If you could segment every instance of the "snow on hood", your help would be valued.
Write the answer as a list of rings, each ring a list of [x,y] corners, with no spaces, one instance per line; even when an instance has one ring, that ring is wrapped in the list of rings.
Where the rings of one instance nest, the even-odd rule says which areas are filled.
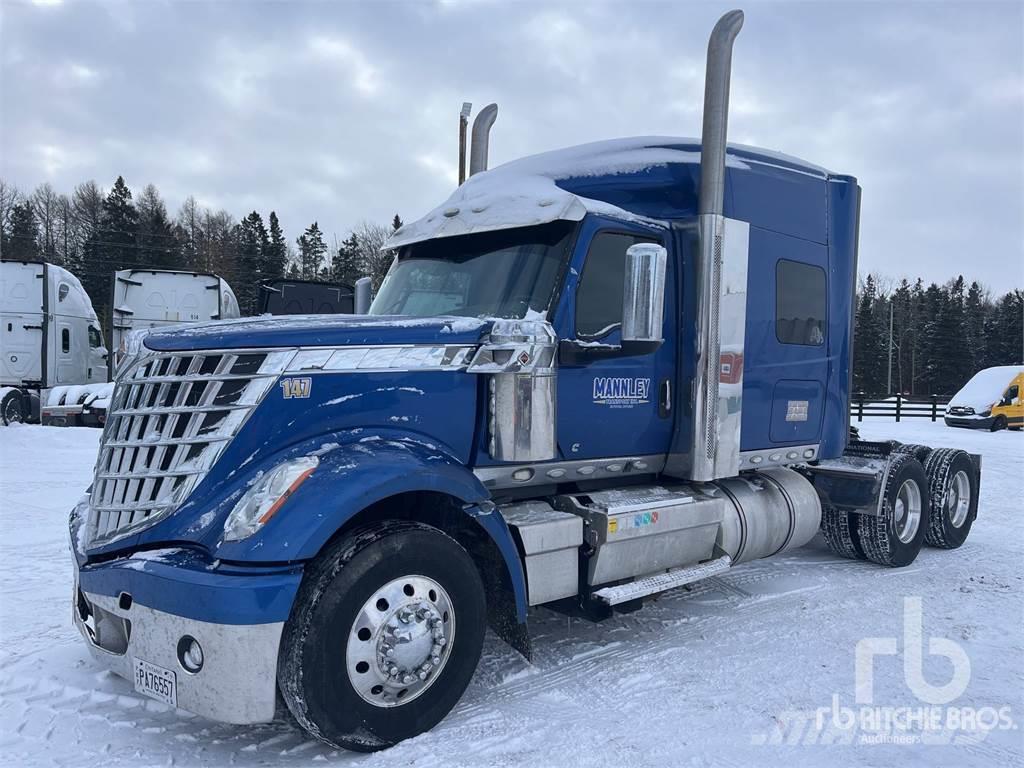
[[[1024,372],[1024,366],[999,366],[981,370],[973,376],[949,402],[948,407],[955,406],[970,407],[977,411],[981,411],[989,408],[999,401],[1015,376]]]
[[[476,343],[491,320],[452,316],[422,318],[402,316],[366,315],[300,315],[280,317],[269,316],[173,326],[150,331],[143,342],[147,348],[157,351],[173,351],[207,349],[235,349],[251,347],[342,346],[348,345],[419,344],[441,343],[445,344]]]

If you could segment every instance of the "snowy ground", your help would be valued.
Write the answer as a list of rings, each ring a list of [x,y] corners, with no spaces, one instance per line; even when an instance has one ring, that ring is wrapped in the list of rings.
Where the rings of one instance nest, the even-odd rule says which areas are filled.
[[[926,549],[910,568],[894,570],[834,558],[819,540],[789,556],[740,566],[727,575],[662,596],[637,613],[592,625],[538,609],[530,615],[537,656],[532,666],[494,638],[489,638],[479,671],[459,707],[434,731],[379,755],[357,755],[327,749],[284,720],[260,727],[234,727],[205,721],[136,695],[130,684],[95,667],[70,622],[70,562],[65,540],[66,514],[89,482],[99,431],[34,427],[0,429],[0,765],[159,766],[356,764],[438,766],[486,765],[589,766],[770,765],[1021,765],[1024,761],[1024,651],[1022,647],[1024,434],[955,431],[940,424],[874,419],[862,424],[863,437],[960,446],[985,455],[981,512],[969,541],[955,552]],[[970,664],[964,692],[932,716],[989,718],[1002,707],[1014,726],[1006,730],[944,729],[929,732],[934,744],[865,744],[868,732],[816,728],[815,709],[855,706],[854,648],[865,637],[893,638],[901,653],[875,659],[873,709],[926,707],[912,663],[904,674],[905,649],[904,598],[922,600],[925,682],[940,687],[965,668],[929,651],[961,648]]]

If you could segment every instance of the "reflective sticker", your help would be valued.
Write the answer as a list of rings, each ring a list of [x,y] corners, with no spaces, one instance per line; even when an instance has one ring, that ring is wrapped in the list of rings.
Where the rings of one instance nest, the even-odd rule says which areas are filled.
[[[613,517],[608,520],[608,532],[611,534],[616,533],[618,529],[618,520]]]
[[[282,390],[283,399],[304,398],[309,398],[311,391],[311,377],[300,377],[298,378],[288,378],[282,379],[279,383]]]

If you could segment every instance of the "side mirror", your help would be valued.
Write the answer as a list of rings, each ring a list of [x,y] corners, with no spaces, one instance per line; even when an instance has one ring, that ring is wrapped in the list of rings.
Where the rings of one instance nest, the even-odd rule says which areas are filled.
[[[662,341],[667,252],[663,246],[651,243],[639,243],[628,247],[625,256],[625,270],[621,335],[623,346],[633,343],[660,345]]]

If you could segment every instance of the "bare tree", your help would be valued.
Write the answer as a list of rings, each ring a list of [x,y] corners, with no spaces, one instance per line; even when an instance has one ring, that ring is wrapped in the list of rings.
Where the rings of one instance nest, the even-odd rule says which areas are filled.
[[[10,230],[11,216],[11,212],[14,206],[20,201],[21,195],[16,186],[0,179],[0,256],[2,253],[6,237]]]
[[[388,271],[394,258],[394,252],[384,249],[384,245],[393,230],[391,228],[370,222],[364,221],[357,226],[353,232],[358,243],[359,262],[365,275],[371,278],[372,290],[376,293]]]
[[[51,262],[57,261],[57,232],[59,216],[59,196],[48,181],[37,187],[32,196],[31,201],[39,227],[41,251],[44,259]]]
[[[202,235],[201,224],[203,213],[194,197],[189,195],[180,207],[176,219],[176,225],[182,245],[183,255],[187,264],[194,269],[203,266],[203,260],[200,250]]]

